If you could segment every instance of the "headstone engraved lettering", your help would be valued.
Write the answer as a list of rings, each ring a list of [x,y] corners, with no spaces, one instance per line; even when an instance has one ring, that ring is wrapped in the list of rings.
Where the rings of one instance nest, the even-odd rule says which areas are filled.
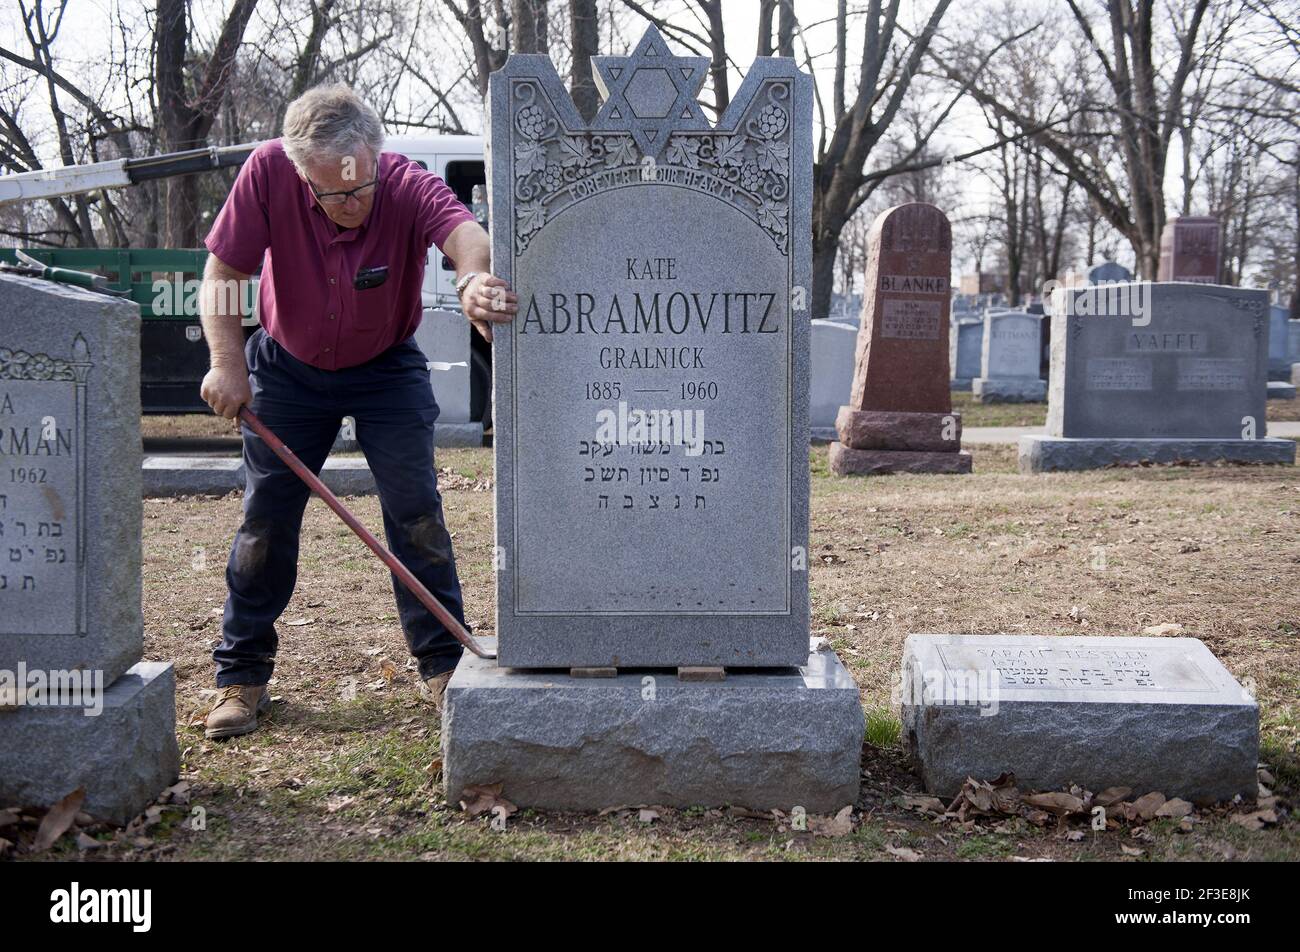
[[[1169,692],[1212,692],[1215,686],[1184,649],[1149,647],[1066,647],[1001,644],[991,637],[986,646],[942,645],[937,650],[949,672],[994,670],[1000,690],[1024,689],[1068,691],[1072,689],[1115,690],[1140,689]]]
[[[0,347],[0,515],[0,635],[85,635],[86,629],[84,506],[86,387],[92,364],[84,336],[76,335],[67,358]]]

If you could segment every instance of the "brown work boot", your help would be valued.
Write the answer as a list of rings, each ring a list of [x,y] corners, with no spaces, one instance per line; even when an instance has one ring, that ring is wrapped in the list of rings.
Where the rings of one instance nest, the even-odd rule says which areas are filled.
[[[426,701],[432,703],[438,713],[442,713],[446,689],[454,671],[449,670],[422,681],[420,692]]]
[[[271,702],[267,685],[233,685],[224,688],[205,720],[205,736],[210,739],[225,738],[246,734],[258,728],[258,715],[268,710]]]

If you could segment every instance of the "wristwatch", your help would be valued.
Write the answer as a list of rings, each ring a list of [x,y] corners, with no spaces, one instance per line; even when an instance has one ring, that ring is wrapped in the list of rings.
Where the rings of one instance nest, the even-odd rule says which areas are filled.
[[[458,279],[454,286],[458,299],[460,299],[464,291],[475,277],[479,276],[480,272],[469,272]]]

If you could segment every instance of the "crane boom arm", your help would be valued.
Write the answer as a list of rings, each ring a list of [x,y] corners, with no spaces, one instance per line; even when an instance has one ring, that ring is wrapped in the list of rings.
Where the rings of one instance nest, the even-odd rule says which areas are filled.
[[[22,202],[96,191],[109,188],[122,188],[151,180],[241,165],[259,143],[203,148],[159,155],[111,160],[83,165],[61,167],[0,176],[0,206]]]

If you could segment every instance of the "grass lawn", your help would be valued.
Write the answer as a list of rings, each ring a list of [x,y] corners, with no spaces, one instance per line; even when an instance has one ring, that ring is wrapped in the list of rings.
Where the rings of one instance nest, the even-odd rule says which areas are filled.
[[[1172,623],[1205,642],[1237,677],[1254,683],[1262,705],[1263,755],[1283,806],[1300,794],[1300,477],[1295,469],[1216,466],[1025,476],[1015,474],[1014,446],[976,447],[974,476],[843,479],[828,474],[824,447],[812,449],[812,603],[815,633],[829,638],[857,680],[870,727],[862,758],[863,784],[851,833],[835,836],[791,830],[789,821],[740,811],[662,810],[647,824],[635,809],[602,816],[517,813],[501,832],[445,803],[437,781],[440,725],[416,694],[386,572],[318,500],[305,517],[298,591],[282,619],[272,718],[255,734],[225,742],[206,741],[199,725],[213,694],[210,652],[218,636],[226,554],[240,517],[240,497],[145,500],[144,527],[145,657],[176,663],[178,731],[190,803],[163,809],[157,824],[133,836],[118,836],[90,855],[102,859],[368,859],[383,858],[696,859],[1299,859],[1300,832],[1283,807],[1277,826],[1248,831],[1224,811],[1200,811],[1188,832],[1172,819],[1086,836],[1018,819],[959,823],[908,809],[903,797],[921,792],[899,748],[891,693],[905,636],[912,632],[1133,635],[1152,625]],[[491,451],[444,450],[438,460],[472,623],[482,633],[493,628]],[[348,502],[365,524],[380,527],[378,501],[366,496]],[[191,830],[181,821],[199,807],[207,829]],[[69,836],[53,854],[76,855]]]

